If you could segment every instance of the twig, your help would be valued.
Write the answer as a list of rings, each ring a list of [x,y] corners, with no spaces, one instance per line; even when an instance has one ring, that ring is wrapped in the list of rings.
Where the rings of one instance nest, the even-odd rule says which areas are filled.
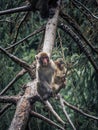
[[[22,76],[27,73],[27,70],[23,69],[12,79],[12,81],[1,91],[0,95],[3,95],[10,87],[12,87],[13,84],[16,82],[19,78],[22,77]],[[32,70],[35,70],[35,62],[32,63],[31,68],[32,68]],[[33,72],[31,76],[33,80],[35,78],[35,73],[34,73],[34,76],[33,76]],[[33,77],[34,77],[34,78]]]
[[[22,67],[27,70],[32,80],[33,78],[34,80],[34,74],[31,66],[29,65],[24,61],[9,53],[4,49],[1,47],[0,46],[0,50],[5,54],[13,61]]]
[[[88,41],[82,33],[79,27],[79,26],[74,19],[71,19],[73,18],[68,15],[62,12],[60,12],[60,16],[65,20],[69,23],[67,24],[69,24],[73,27],[77,34],[79,34],[81,37],[85,42],[94,52],[98,54],[98,52],[93,46],[90,42],[91,41]]]
[[[69,34],[77,44],[84,53],[94,68],[98,73],[98,67],[96,63],[92,57],[90,53],[84,44],[80,39],[75,33],[76,32],[73,32],[71,28],[70,28],[66,25],[64,25],[63,23],[58,26],[61,28],[61,29]]]
[[[16,76],[17,77],[14,77],[12,81],[1,91],[0,95],[2,95],[15,83],[20,77],[24,75],[27,71],[23,69],[23,70],[20,71]]]
[[[47,109],[48,107],[51,112],[62,125],[65,125],[65,123],[55,111],[49,101],[46,101],[44,102],[47,107]]]
[[[51,125],[52,125],[61,130],[65,130],[65,129],[58,125],[56,123],[42,115],[33,111],[31,111],[30,114],[35,117],[39,119],[43,120]]]
[[[81,7],[76,4],[78,3],[76,3],[73,1],[72,0],[73,5],[83,13],[86,17],[92,26],[92,24],[93,24],[91,19],[91,15],[88,15],[83,9],[82,7],[81,9]]]
[[[30,66],[31,65],[29,65],[24,61],[9,53],[4,49],[1,47],[0,46],[0,50],[5,54],[12,60],[16,63],[20,65],[22,67],[26,69],[27,71],[32,72],[32,70]]]
[[[2,11],[0,11],[0,16],[3,15],[15,13],[20,12],[31,11],[32,10],[30,5],[28,5],[24,6],[15,8]]]
[[[67,119],[71,126],[72,126],[73,130],[77,130],[76,129],[69,116],[67,113],[67,111],[65,109],[63,100],[60,94],[58,96],[60,100],[61,105],[63,109],[63,111]]]
[[[76,111],[81,114],[87,117],[98,121],[98,117],[93,116],[88,114],[84,112],[80,109],[70,104],[66,101],[63,99],[64,105],[65,105],[74,110],[75,111]]]
[[[80,2],[76,0],[72,0],[72,2],[75,2],[83,8],[83,10],[85,10],[88,15],[90,15],[97,20],[98,20],[98,17],[94,15],[91,11]]]
[[[4,20],[0,20],[0,22],[4,22],[13,23],[12,21],[5,19]]]
[[[3,113],[7,110],[9,109],[7,108],[9,108],[13,105],[11,104],[6,104],[2,109],[1,111],[0,109],[0,117],[1,117]]]
[[[16,32],[16,33],[13,43],[15,43],[18,35],[19,30],[23,22],[24,22],[26,18],[29,13],[30,12],[26,12],[25,17],[24,15],[20,23]]]
[[[58,36],[60,43],[62,54],[63,59],[65,60],[64,52],[62,44],[62,39],[59,32],[58,31]]]
[[[13,44],[6,48],[4,49],[7,50],[8,50],[20,44],[27,39],[36,34],[42,32],[45,28],[45,26],[42,26],[42,27],[36,30],[32,33],[26,37],[19,41]]]

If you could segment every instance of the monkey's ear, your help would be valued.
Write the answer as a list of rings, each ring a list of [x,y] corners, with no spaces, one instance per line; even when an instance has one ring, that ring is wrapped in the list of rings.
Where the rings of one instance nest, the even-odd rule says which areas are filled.
[[[38,59],[38,55],[35,55],[35,59],[37,60]]]

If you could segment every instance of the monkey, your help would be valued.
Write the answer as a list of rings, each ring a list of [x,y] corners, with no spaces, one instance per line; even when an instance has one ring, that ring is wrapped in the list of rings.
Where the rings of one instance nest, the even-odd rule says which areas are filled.
[[[57,0],[28,0],[31,5],[32,11],[36,12],[34,11],[39,10],[40,14],[42,18],[48,18],[50,16],[51,18],[54,14],[54,12],[53,8],[56,8],[57,4]]]
[[[65,78],[66,73],[66,69],[65,69],[63,60],[62,59],[58,59],[55,61],[53,61],[53,60],[49,58],[48,54],[45,52],[41,52],[39,53],[35,56],[37,63],[36,70],[37,86],[37,90],[39,94],[43,100],[47,100],[49,97],[53,96],[56,91],[60,91],[58,90],[62,88],[61,87],[65,85],[66,81],[65,83],[66,79]]]
[[[56,67],[53,79],[51,87],[53,91],[53,93],[54,93],[58,91],[64,86],[66,85],[66,76],[67,70],[64,65],[63,59],[59,58],[55,61],[54,62]]]
[[[52,59],[50,59],[50,58],[46,52],[41,52],[39,53],[35,56],[37,64],[36,67],[36,72],[37,86],[37,90],[39,94],[43,100],[47,100],[48,97],[52,96],[52,88],[50,87],[52,83],[55,71],[56,71],[56,67]]]
[[[52,77],[54,74],[54,72],[56,68],[54,63],[52,59],[50,59],[48,54],[45,52],[41,52],[39,53],[35,56],[37,63],[36,69],[37,67],[36,71],[37,69],[36,73],[37,79],[40,81],[44,81],[44,80],[48,82],[50,84],[51,84],[52,78]],[[42,73],[43,71],[43,75]]]

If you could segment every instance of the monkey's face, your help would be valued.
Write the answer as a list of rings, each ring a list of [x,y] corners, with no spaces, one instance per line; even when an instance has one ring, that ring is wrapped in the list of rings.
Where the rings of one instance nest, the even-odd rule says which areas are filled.
[[[41,66],[46,67],[49,65],[49,55],[48,57],[47,53],[43,52],[40,52],[36,57],[36,59],[39,63]]]
[[[64,70],[64,63],[61,59],[57,59],[55,62],[55,63],[57,67],[60,71]]]
[[[47,57],[40,57],[40,62],[42,66],[48,66],[49,62],[49,57],[45,56]]]

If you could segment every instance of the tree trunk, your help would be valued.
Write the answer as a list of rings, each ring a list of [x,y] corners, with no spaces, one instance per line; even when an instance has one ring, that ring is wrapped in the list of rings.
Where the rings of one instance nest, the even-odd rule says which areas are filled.
[[[55,42],[56,32],[58,20],[59,13],[59,9],[60,1],[58,1],[58,7],[56,8],[54,17],[47,22],[45,33],[44,42],[43,48],[43,52],[47,52],[49,55],[50,56],[51,56],[52,50]]]
[[[9,130],[25,130],[25,128],[26,128],[29,117],[31,107],[30,104],[31,95],[32,95],[32,99],[36,97],[37,96],[36,81],[35,79],[34,81],[30,82],[26,85],[26,88],[25,93],[19,101],[18,101],[15,114],[14,113],[14,117],[11,123]]]

